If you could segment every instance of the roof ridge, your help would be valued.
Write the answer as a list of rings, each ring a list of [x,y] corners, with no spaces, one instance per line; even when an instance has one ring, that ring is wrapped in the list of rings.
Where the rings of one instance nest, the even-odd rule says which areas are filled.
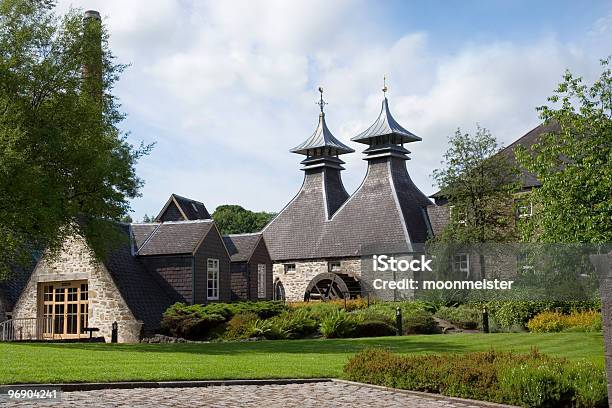
[[[170,194],[178,198],[185,200],[194,202],[200,204],[204,205],[204,203],[184,196],[179,195],[175,193],[172,193]]]
[[[158,223],[161,225],[174,225],[185,224],[206,223],[214,223],[214,221],[211,217],[206,219],[187,220],[171,221],[165,221]]]
[[[261,235],[263,233],[261,232],[256,232],[252,233],[244,233],[228,234],[222,236],[224,237],[243,236],[257,235]]]

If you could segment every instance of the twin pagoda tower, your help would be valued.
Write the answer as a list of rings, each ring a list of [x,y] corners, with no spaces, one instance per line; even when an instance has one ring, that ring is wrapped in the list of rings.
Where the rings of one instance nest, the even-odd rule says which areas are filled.
[[[377,119],[371,126],[350,140],[368,146],[363,152],[367,163],[367,172],[361,184],[352,195],[348,194],[342,183],[341,174],[343,162],[339,156],[355,152],[336,138],[327,127],[321,88],[320,112],[317,128],[309,138],[290,151],[307,157],[301,163],[305,174],[302,186],[296,195],[264,229],[263,233],[271,256],[275,263],[299,262],[318,260],[344,260],[368,254],[370,250],[395,252],[399,244],[409,247],[413,244],[424,243],[428,237],[429,231],[426,207],[433,203],[413,184],[406,167],[409,152],[403,144],[421,141],[419,137],[402,127],[391,115],[385,87],[381,110]]]

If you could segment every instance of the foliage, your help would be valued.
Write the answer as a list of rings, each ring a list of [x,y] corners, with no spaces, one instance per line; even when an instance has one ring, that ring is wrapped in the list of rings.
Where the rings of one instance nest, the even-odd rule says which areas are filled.
[[[327,338],[342,338],[351,337],[355,330],[357,323],[357,321],[346,312],[342,310],[337,310],[323,317],[320,324],[320,331],[323,336]]]
[[[396,328],[387,322],[379,320],[367,320],[363,321],[358,321],[355,326],[352,333],[351,332],[351,337],[359,338],[362,337],[376,337],[391,336],[396,335]]]
[[[440,307],[436,312],[435,316],[441,319],[446,320],[455,325],[463,329],[476,329],[480,326],[482,319],[482,314],[480,310],[466,305],[460,305],[456,307]]]
[[[607,407],[606,379],[604,370],[590,363],[584,362],[577,364],[563,359],[545,356],[534,350],[530,353],[525,354],[495,351],[437,355],[433,354],[418,356],[411,355],[401,356],[382,349],[367,349],[358,353],[348,361],[344,369],[344,377],[350,380],[396,388],[438,393],[445,395],[532,407],[568,407],[572,406],[595,407]],[[585,386],[590,383],[591,387]]]
[[[275,215],[274,213],[260,212],[253,212],[245,209],[238,205],[221,205],[215,209],[212,217],[222,234],[233,234],[259,232]]]
[[[161,329],[174,336],[200,340],[205,339],[217,334],[214,330],[226,322],[230,321],[237,314],[253,314],[258,319],[267,319],[280,314],[287,309],[283,302],[267,301],[257,302],[215,303],[207,305],[198,304],[188,305],[179,302],[172,305],[164,312],[161,323]],[[241,328],[242,334],[248,337],[247,328]],[[245,326],[250,327],[248,323],[244,322]],[[237,327],[240,321],[235,321]]]
[[[258,316],[254,313],[250,312],[246,312],[244,313],[239,313],[235,315],[231,318],[227,324],[224,335],[225,339],[238,339],[249,338],[253,336],[252,330],[252,326],[254,322],[258,320]]]
[[[125,116],[119,111],[120,106],[112,90],[125,66],[116,63],[108,45],[108,35],[104,26],[91,19],[84,25],[81,10],[72,10],[59,18],[54,12],[55,2],[30,0],[0,0],[0,275],[9,271],[9,265],[30,263],[32,250],[47,248],[50,254],[56,254],[67,237],[78,235],[84,237],[96,256],[103,257],[111,246],[121,241],[123,236],[115,225],[130,209],[129,200],[138,196],[143,182],[135,175],[135,165],[138,159],[149,152],[152,146],[132,147],[117,126]]]
[[[546,311],[539,314],[534,317],[527,323],[527,327],[530,332],[546,333],[549,332],[558,332],[567,330],[576,331],[601,331],[602,327],[602,318],[600,312],[590,310],[590,311],[573,312],[569,315],[551,311]]]
[[[541,118],[548,124],[557,125],[558,130],[542,136],[539,142],[529,150],[522,149],[516,152],[519,164],[536,175],[542,183],[541,187],[532,191],[530,198],[536,211],[521,227],[524,238],[529,241],[552,242],[612,243],[612,165],[612,87],[612,73],[609,66],[611,57],[601,61],[603,71],[598,79],[591,85],[584,84],[582,79],[567,71],[553,95],[547,99],[552,105],[545,105],[538,108]]]
[[[433,318],[432,314],[424,311],[420,311],[407,315],[403,315],[402,324],[403,334],[430,334],[439,332],[439,328],[437,324]]]
[[[506,210],[513,199],[513,195],[518,189],[517,179],[518,172],[514,163],[502,154],[498,154],[499,148],[495,137],[486,129],[478,126],[475,134],[463,133],[459,129],[449,139],[450,146],[444,156],[444,168],[435,170],[432,175],[440,190],[439,195],[448,201],[448,206],[452,209],[450,222],[437,240],[444,242],[469,243],[496,242],[507,242],[513,234],[514,212]]]
[[[501,328],[509,328],[516,326],[524,327],[531,318],[544,311],[558,311],[562,313],[568,314],[574,311],[599,310],[601,306],[600,300],[586,301],[519,301],[513,300],[511,301],[494,301],[486,303],[489,313]]]

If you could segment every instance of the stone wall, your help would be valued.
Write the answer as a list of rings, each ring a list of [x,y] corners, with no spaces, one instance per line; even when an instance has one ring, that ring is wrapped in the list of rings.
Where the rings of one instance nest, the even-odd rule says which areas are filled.
[[[282,263],[273,263],[273,281],[280,280],[285,290],[285,296],[287,301],[303,301],[305,292],[308,285],[313,278],[321,273],[325,273],[329,271],[328,260],[320,259],[319,260],[299,261],[289,261]],[[341,261],[341,269],[340,273],[346,274],[359,279],[361,275],[361,260],[358,258],[347,258],[345,259],[337,259],[329,260],[329,262],[336,261]],[[296,272],[285,272],[285,264],[296,264]]]
[[[105,338],[108,343],[111,339],[111,324],[116,321],[119,327],[118,336],[118,342],[139,342],[142,323],[136,319],[128,307],[105,267],[98,262],[92,261],[92,255],[83,240],[78,237],[67,241],[59,255],[53,259],[48,256],[44,256],[35,268],[27,285],[13,309],[13,319],[39,317],[38,304],[39,284],[45,282],[55,282],[81,280],[87,280],[89,292],[89,326],[99,328],[97,335]],[[24,333],[25,338],[28,333]]]

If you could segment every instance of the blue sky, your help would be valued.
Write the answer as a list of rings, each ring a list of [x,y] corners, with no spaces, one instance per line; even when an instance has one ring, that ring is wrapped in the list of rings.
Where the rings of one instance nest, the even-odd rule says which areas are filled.
[[[131,64],[115,90],[128,116],[122,126],[134,143],[141,141],[158,143],[150,156],[143,158],[136,169],[146,183],[141,196],[132,202],[133,218],[140,220],[145,213],[155,215],[172,192],[202,201],[211,212],[219,204],[238,204],[253,210],[279,211],[301,186],[300,157],[287,151],[311,135],[317,123],[317,86],[324,86],[328,127],[340,139],[355,148],[356,153],[344,156],[347,163],[343,176],[348,192],[353,191],[366,173],[361,147],[347,141],[374,121],[380,111],[382,76],[388,75],[390,108],[399,122],[424,140],[409,146],[412,153],[407,167],[417,186],[427,194],[436,191],[429,174],[438,166],[446,147],[446,138],[458,127],[471,132],[478,124],[491,130],[501,143],[508,144],[539,124],[535,107],[545,103],[566,68],[591,80],[599,73],[598,59],[612,53],[612,1],[429,1],[425,2],[337,0],[282,1],[96,0],[59,0],[60,12],[72,6],[100,11],[111,35],[111,46],[119,61]]]

